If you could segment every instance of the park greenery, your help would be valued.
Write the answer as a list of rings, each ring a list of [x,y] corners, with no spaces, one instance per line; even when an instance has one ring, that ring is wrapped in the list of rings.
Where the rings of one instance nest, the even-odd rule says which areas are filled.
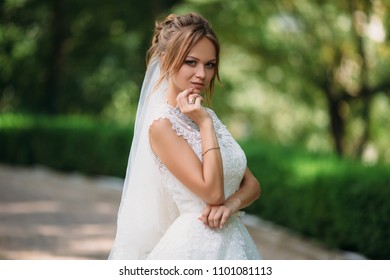
[[[78,1],[6,0],[0,3],[0,161],[15,164],[41,164],[61,170],[123,177],[132,137],[132,130],[140,87],[145,69],[145,58],[155,21],[170,13],[198,12],[208,18],[218,35],[222,46],[221,61],[221,84],[217,86],[212,106],[246,151],[249,166],[260,180],[263,188],[263,197],[247,210],[321,241],[332,247],[359,252],[372,259],[390,258],[389,248],[390,208],[386,200],[389,196],[390,128],[390,3],[385,0],[332,0],[328,1],[294,0],[168,0],[120,1],[84,0]]]

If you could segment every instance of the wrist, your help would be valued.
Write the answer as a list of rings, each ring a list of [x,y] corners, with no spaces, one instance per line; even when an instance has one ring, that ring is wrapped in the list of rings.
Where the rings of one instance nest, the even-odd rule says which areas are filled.
[[[213,123],[211,117],[208,117],[204,119],[198,124],[199,129],[206,129],[211,128],[213,127]]]
[[[232,214],[233,214],[239,211],[241,207],[241,200],[238,198],[230,198],[225,201],[224,205],[229,208]]]

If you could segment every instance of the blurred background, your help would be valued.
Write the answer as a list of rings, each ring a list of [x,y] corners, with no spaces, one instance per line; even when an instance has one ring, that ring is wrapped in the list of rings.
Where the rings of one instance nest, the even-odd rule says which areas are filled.
[[[262,198],[248,208],[248,212],[317,240],[331,248],[357,252],[371,259],[390,259],[390,132],[390,2],[386,0],[337,0],[332,1],[294,0],[269,1],[263,0],[143,0],[111,0],[46,1],[40,0],[2,0],[0,4],[0,161],[8,167],[41,165],[59,171],[124,178],[139,93],[145,70],[145,53],[149,46],[156,18],[161,20],[169,13],[181,14],[193,11],[198,12],[208,19],[219,37],[221,45],[221,85],[217,86],[212,107],[246,151],[249,166],[260,181],[263,191]],[[4,195],[0,200],[6,203]]]

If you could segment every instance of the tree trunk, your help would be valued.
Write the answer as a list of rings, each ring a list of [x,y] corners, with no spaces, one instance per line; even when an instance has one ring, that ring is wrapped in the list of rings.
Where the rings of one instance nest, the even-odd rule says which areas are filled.
[[[44,93],[43,101],[46,106],[46,113],[56,114],[59,110],[60,82],[63,65],[63,59],[64,54],[63,50],[66,37],[65,34],[65,28],[63,12],[63,0],[52,0],[51,36],[50,38],[51,42],[50,51],[48,59]]]
[[[328,107],[330,118],[330,127],[332,138],[333,138],[334,146],[339,157],[343,157],[345,154],[344,140],[345,132],[345,118],[342,113],[341,111],[341,107],[342,103],[341,100],[333,100],[328,94]]]
[[[358,95],[363,103],[363,109],[361,115],[363,122],[363,130],[362,134],[359,138],[355,144],[355,149],[352,154],[357,158],[361,158],[365,147],[370,137],[370,104],[372,100],[372,93],[369,86],[369,71],[370,73],[369,64],[369,57],[365,48],[365,41],[363,35],[360,30],[364,24],[367,24],[367,20],[372,13],[373,4],[368,1],[362,1],[359,3],[351,1],[349,4],[351,16],[353,20],[353,24],[354,28],[352,29],[357,48],[357,52],[361,58],[362,66],[360,74],[361,89]],[[363,20],[353,16],[356,11],[360,11],[366,14],[367,18]]]
[[[371,95],[367,94],[365,94],[363,98],[363,111],[361,117],[362,115],[363,121],[363,130],[362,134],[358,140],[356,146],[356,148],[354,154],[356,158],[362,158],[363,153],[366,145],[370,138],[370,116],[371,112],[370,108],[371,100]]]

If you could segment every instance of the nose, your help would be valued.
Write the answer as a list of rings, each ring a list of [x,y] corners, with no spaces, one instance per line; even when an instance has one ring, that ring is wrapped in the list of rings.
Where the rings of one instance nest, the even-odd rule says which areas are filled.
[[[195,76],[200,79],[204,79],[206,74],[205,71],[204,65],[200,64],[199,64],[196,70]]]

